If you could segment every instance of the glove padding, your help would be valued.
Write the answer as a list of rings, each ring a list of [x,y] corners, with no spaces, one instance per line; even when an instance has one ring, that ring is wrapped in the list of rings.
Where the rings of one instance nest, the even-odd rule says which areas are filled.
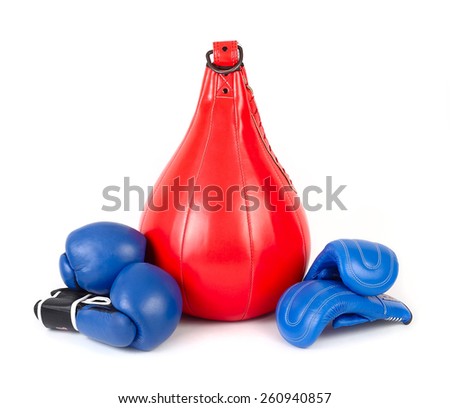
[[[314,343],[327,325],[332,321],[335,328],[382,320],[401,322],[408,325],[412,319],[412,315],[409,309],[401,302],[387,295],[371,296],[361,296],[349,290],[342,282],[330,280],[312,280],[295,284],[286,291],[277,305],[276,316],[278,328],[284,339],[295,346],[305,348]]]
[[[144,262],[146,249],[146,239],[144,235],[132,228],[122,224],[110,222],[96,222],[82,227],[69,234],[66,241],[66,252],[60,256],[60,273],[65,284],[70,288],[76,290],[82,289],[94,293],[104,295],[108,294],[115,279],[122,269],[129,264],[140,262]]]
[[[378,295],[387,291],[392,286],[396,279],[398,274],[398,262],[395,253],[390,249],[382,244],[361,240],[340,239],[335,241],[330,242],[318,256],[313,263],[304,279],[305,281],[312,280],[340,280],[350,289],[354,292],[363,295]]]
[[[165,341],[173,332],[177,326],[181,316],[182,303],[181,292],[176,282],[168,273],[153,265],[145,263],[135,263],[124,268],[114,282],[112,286],[109,298],[102,297],[83,291],[67,289],[61,289],[52,292],[52,298],[38,302],[35,306],[35,314],[44,325],[49,328],[78,331],[98,341],[117,347],[131,347],[142,350],[150,350]]]

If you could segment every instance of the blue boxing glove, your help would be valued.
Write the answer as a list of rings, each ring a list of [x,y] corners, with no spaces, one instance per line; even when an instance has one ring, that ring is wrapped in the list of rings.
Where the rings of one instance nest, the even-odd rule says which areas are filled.
[[[100,296],[84,291],[68,289],[61,289],[52,292],[52,297],[36,303],[35,308],[35,313],[39,320],[48,328],[78,331],[95,340],[117,347],[131,347],[141,350],[150,350],[162,343],[173,333],[180,320],[182,308],[182,299],[180,290],[176,282],[168,273],[153,265],[145,263],[135,263],[125,267],[119,274],[112,285],[109,298]]]
[[[350,289],[354,292],[363,295],[378,295],[385,292],[392,286],[396,279],[398,274],[398,262],[395,253],[390,249],[382,244],[361,240],[340,239],[329,243],[314,261],[304,279],[305,281],[312,280],[340,280]]]
[[[116,277],[123,268],[131,263],[144,262],[146,247],[146,237],[138,231],[125,225],[109,222],[97,222],[82,227],[70,233],[66,241],[66,252],[60,256],[60,273],[65,284],[70,288],[76,290],[82,289],[97,294],[108,294]]]
[[[409,309],[401,302],[387,295],[369,296],[362,296],[353,292],[341,282],[330,280],[310,280],[298,283],[289,288],[280,299],[276,311],[276,316],[278,328],[283,338],[295,346],[305,348],[314,343],[327,325],[332,321],[334,328],[381,320],[411,323],[412,315]]]

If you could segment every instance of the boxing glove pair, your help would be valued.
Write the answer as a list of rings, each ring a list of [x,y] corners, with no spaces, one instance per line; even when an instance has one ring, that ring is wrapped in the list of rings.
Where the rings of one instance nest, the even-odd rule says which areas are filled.
[[[175,280],[161,268],[144,262],[146,247],[146,239],[141,233],[125,225],[107,222],[101,222],[87,225],[71,233],[66,240],[66,252],[60,257],[60,271],[62,279],[68,288],[53,291],[50,298],[37,302],[35,306],[35,315],[46,327],[56,329],[78,331],[98,341],[117,347],[130,347],[142,350],[150,350],[162,343],[173,333],[181,317],[182,301],[180,290]]]
[[[412,318],[410,310],[401,302],[383,293],[393,286],[398,274],[398,262],[395,253],[384,245],[367,241],[341,239],[328,244],[313,263],[303,281],[291,286],[279,300],[276,311],[278,329],[285,340],[296,346],[305,348],[314,343],[328,324],[332,322],[333,328],[349,326],[380,320],[394,321],[409,324]]]

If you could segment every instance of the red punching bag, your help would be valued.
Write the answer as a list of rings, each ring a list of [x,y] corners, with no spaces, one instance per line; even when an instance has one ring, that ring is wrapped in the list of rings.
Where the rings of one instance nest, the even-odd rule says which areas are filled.
[[[266,138],[242,61],[244,53],[236,41],[214,42],[213,50],[207,52],[207,66],[197,108],[186,136],[154,186],[141,220],[140,230],[147,238],[152,252],[150,261],[169,272],[178,282],[182,290],[184,313],[208,319],[232,321],[248,319],[273,311],[282,293],[290,286],[303,278],[309,255],[310,245],[309,230],[303,209],[289,178],[272,151]]]

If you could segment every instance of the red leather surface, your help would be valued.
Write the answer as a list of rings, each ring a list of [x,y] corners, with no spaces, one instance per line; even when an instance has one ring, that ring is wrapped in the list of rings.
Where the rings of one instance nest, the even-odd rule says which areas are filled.
[[[213,42],[214,60],[214,64],[223,67],[227,67],[235,65],[238,61],[239,54],[238,53],[238,45],[237,41],[226,41],[222,42]]]
[[[302,207],[290,212],[286,207],[293,204],[296,194],[291,188],[281,198],[277,191],[270,194],[270,202],[276,210],[263,205],[268,196],[260,189],[268,177],[271,185],[279,189],[290,185],[290,181],[268,145],[251,89],[247,85],[245,68],[225,76],[206,68],[197,109],[184,139],[158,180],[149,199],[155,205],[161,205],[165,199],[169,210],[161,212],[147,207],[142,217],[140,229],[146,235],[153,253],[149,260],[171,273],[181,286],[185,313],[208,319],[233,321],[251,318],[273,311],[281,295],[288,287],[302,279],[309,258],[310,240],[306,218]],[[206,186],[219,186],[223,192],[223,198],[216,192],[209,195],[219,198],[208,211],[201,198]],[[175,184],[188,185],[189,178],[201,190],[190,194],[181,192],[179,203],[169,189]],[[238,47],[236,42],[214,43],[215,61],[225,43],[230,54]],[[259,191],[250,191],[246,197],[233,190],[259,185]],[[238,55],[227,57],[220,55],[221,64],[234,65]],[[190,202],[201,208],[175,209],[178,204],[188,207]],[[259,208],[250,210],[254,200],[248,196],[259,199]]]

